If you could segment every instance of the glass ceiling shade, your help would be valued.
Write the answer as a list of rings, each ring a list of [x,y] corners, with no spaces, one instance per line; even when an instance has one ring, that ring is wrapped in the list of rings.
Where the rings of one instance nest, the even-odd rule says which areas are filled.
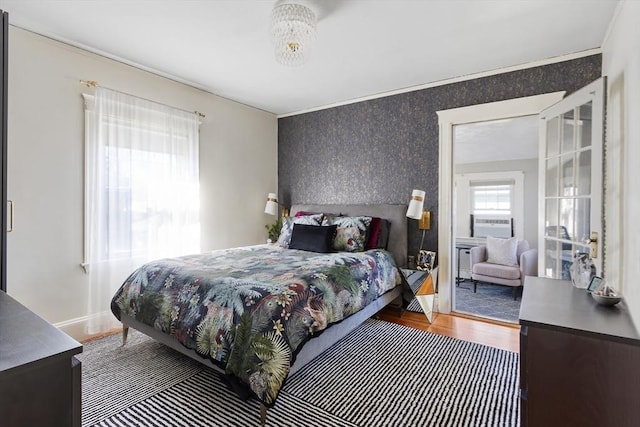
[[[315,39],[316,35],[316,17],[312,10],[305,6],[297,4],[281,4],[273,9],[271,27],[271,35],[274,46],[275,58],[280,64],[288,66],[299,66],[305,63],[307,59],[311,45]]]

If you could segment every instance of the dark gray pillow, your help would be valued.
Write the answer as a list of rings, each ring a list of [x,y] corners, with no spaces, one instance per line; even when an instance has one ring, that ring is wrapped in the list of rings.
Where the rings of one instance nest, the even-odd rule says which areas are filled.
[[[381,222],[380,232],[377,243],[376,248],[381,249],[387,249],[391,224],[390,220],[383,219]]]
[[[337,225],[322,226],[299,224],[294,224],[289,248],[322,253],[327,253],[332,251],[332,243],[336,233]]]

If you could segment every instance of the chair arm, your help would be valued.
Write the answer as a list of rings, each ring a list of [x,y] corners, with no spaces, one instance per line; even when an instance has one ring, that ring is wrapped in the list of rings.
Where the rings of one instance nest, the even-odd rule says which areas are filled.
[[[470,265],[472,269],[473,265],[479,263],[484,262],[488,259],[487,258],[486,246],[475,246],[477,247],[472,247],[470,250]]]
[[[520,258],[520,262],[521,280],[524,280],[524,277],[529,276],[538,276],[538,253],[537,249],[529,249],[521,254]]]

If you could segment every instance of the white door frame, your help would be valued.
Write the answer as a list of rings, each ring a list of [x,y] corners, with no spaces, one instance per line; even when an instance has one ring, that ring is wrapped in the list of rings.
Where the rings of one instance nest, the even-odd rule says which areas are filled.
[[[438,256],[439,260],[437,310],[442,313],[450,313],[452,308],[452,295],[453,289],[451,272],[453,271],[454,227],[453,216],[454,212],[453,195],[453,125],[538,114],[543,110],[559,101],[564,97],[565,91],[551,93],[496,102],[438,111],[439,125],[439,194],[438,217]]]

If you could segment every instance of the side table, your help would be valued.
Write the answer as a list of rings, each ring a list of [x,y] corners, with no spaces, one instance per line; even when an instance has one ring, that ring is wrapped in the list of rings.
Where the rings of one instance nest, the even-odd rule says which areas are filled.
[[[460,262],[461,252],[464,252],[466,254],[470,254],[470,250],[477,245],[465,243],[456,243],[457,257],[457,274],[455,279],[456,287],[462,282],[466,282],[464,281],[468,280],[460,276]]]
[[[435,289],[433,277],[430,272],[417,270],[404,269],[400,269],[403,277],[419,303],[429,322],[431,323],[433,318],[433,306],[435,298]]]

